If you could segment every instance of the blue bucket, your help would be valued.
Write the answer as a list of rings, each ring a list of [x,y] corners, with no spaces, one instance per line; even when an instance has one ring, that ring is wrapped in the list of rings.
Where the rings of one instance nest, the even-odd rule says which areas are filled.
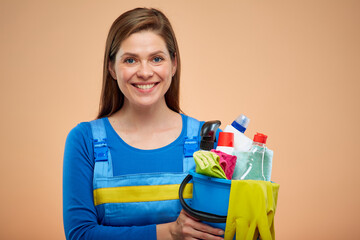
[[[180,187],[179,194],[179,198],[182,205],[185,211],[190,215],[202,221],[211,226],[225,230],[226,224],[226,219],[228,210],[229,198],[230,196],[231,180],[224,179],[214,178],[199,174],[192,170],[190,170],[189,175],[185,178]],[[193,184],[193,197],[190,206],[185,203],[182,196],[182,192],[185,186],[192,178]]]

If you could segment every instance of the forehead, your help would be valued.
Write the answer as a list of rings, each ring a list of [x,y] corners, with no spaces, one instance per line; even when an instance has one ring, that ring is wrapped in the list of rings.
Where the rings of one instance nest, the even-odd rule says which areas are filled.
[[[136,54],[146,53],[150,53],[156,51],[163,51],[167,53],[166,43],[162,37],[152,31],[139,31],[141,32],[134,33],[132,34],[121,43],[119,51],[120,55],[128,52]]]

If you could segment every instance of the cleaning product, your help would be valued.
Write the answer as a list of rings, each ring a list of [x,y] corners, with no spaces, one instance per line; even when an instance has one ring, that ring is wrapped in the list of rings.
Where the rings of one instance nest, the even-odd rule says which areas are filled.
[[[216,133],[221,123],[219,120],[215,120],[213,121],[208,121],[204,123],[201,129],[200,134],[201,138],[200,145],[200,149],[209,151],[214,148],[214,143],[216,139]]]
[[[219,135],[218,143],[216,149],[217,151],[221,151],[230,155],[232,155],[234,150],[234,133],[230,132],[220,132]]]
[[[267,136],[258,132],[254,137],[252,146],[249,152],[243,154],[247,154],[247,158],[246,169],[242,175],[240,179],[243,180],[249,179],[252,180],[257,180],[270,181],[271,177],[272,161],[273,151],[267,151],[266,145]]]
[[[240,151],[234,151],[234,156],[236,156],[237,160],[235,168],[232,176],[232,180],[240,180],[245,179],[247,173],[250,171],[249,166],[249,160],[251,157],[253,153],[249,151],[244,152]],[[269,181],[271,178],[271,170],[273,155],[273,151],[270,149],[266,147],[264,158],[264,165],[265,163],[264,171],[264,175],[266,180]]]
[[[231,125],[227,125],[224,130],[224,132],[232,132],[234,135],[234,149],[237,151],[248,151],[251,147],[252,143],[251,139],[244,135],[244,133],[250,121],[251,120],[244,115],[242,113],[240,116],[233,121]]]
[[[232,177],[232,180],[241,180],[241,178],[247,170],[248,168],[249,151],[234,151],[233,155],[237,157],[237,159],[236,163]]]

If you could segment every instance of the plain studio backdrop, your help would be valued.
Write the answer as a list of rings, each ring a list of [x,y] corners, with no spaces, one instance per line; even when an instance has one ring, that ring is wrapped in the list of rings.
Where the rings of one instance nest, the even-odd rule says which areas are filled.
[[[275,226],[277,239],[359,239],[360,168],[359,145],[360,126],[360,1],[340,0],[300,0],[296,1],[264,0],[231,0],[219,1],[197,0],[175,1],[161,0],[125,1],[121,0],[93,1],[9,1],[0,0],[0,104],[1,108],[0,141],[0,178],[1,198],[0,239],[64,239],[62,220],[62,162],[65,140],[68,133],[77,123],[94,119],[97,113],[101,87],[103,56],[106,36],[112,22],[122,13],[135,7],[154,7],[164,11],[172,23],[178,39],[182,59],[181,105],[184,112],[201,120],[222,120],[222,129],[242,112],[251,119],[247,134],[251,139],[257,131],[268,135],[268,146],[274,150],[272,179],[280,184]]]

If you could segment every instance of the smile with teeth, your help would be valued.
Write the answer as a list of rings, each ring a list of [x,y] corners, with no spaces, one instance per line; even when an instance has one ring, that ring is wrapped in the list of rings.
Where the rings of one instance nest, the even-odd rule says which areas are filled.
[[[150,89],[156,85],[156,83],[151,83],[153,84],[140,84],[142,85],[138,84],[134,84],[134,86],[140,89],[145,89],[143,90]]]

